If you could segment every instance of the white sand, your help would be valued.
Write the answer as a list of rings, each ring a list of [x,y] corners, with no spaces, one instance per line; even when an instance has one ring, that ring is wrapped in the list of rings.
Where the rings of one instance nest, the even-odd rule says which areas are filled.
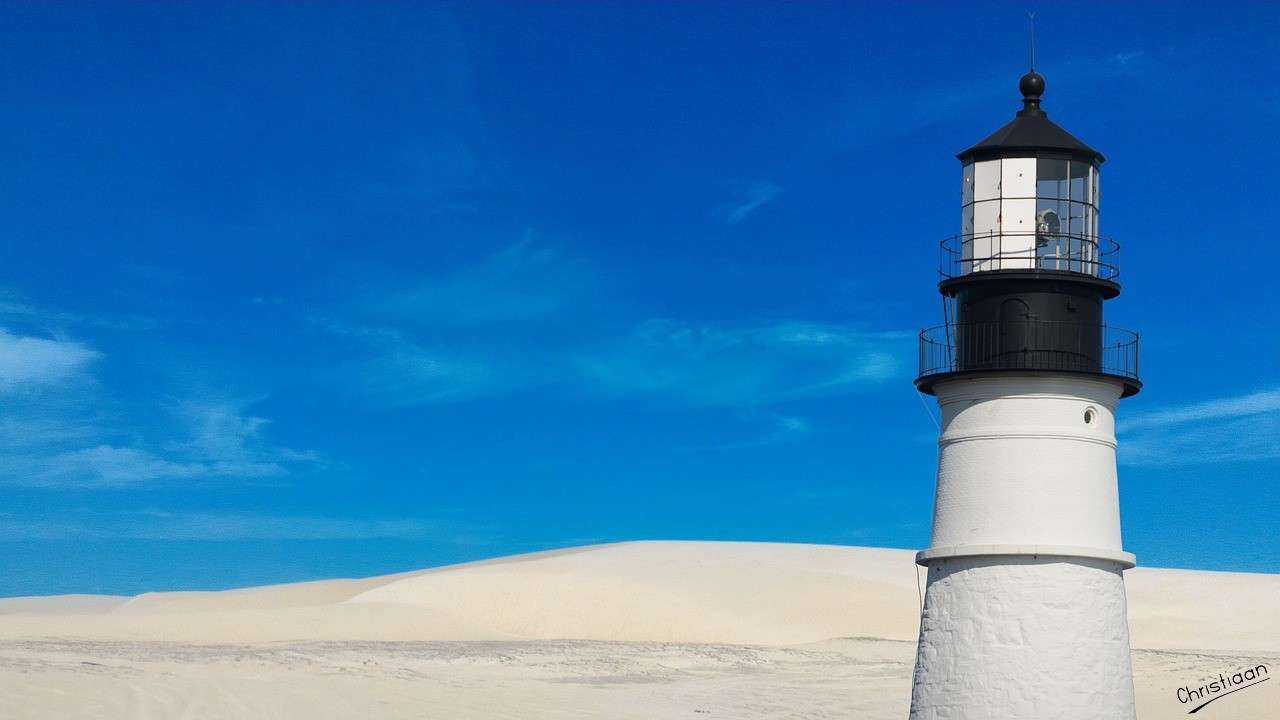
[[[360,716],[450,718],[903,717],[906,709],[918,616],[918,574],[911,551],[795,544],[640,542],[541,553],[360,580],[336,580],[217,592],[150,593],[133,598],[98,596],[0,599],[0,717],[320,718]],[[1209,676],[1263,663],[1280,672],[1280,575],[1216,573],[1139,568],[1126,574],[1137,687],[1142,718],[1185,715],[1174,693]],[[1222,698],[1196,717],[1264,717],[1280,704],[1280,679]]]

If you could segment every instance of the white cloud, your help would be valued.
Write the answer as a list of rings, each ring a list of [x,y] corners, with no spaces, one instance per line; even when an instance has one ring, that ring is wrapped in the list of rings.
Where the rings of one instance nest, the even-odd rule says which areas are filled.
[[[373,404],[393,407],[456,402],[550,385],[576,392],[662,396],[684,402],[716,405],[745,406],[840,392],[899,376],[903,360],[911,356],[911,333],[893,332],[875,333],[841,325],[793,321],[743,327],[699,326],[679,321],[656,319],[642,323],[622,337],[600,337],[594,312],[601,305],[588,264],[541,246],[528,237],[480,263],[416,284],[408,290],[387,291],[314,324],[350,346],[338,381]],[[760,186],[756,200],[777,193],[777,187]],[[595,338],[587,337],[588,328],[597,328]]]
[[[238,513],[153,513],[136,523],[129,537],[141,539],[174,540],[323,540],[379,538],[420,538],[434,534],[438,529],[437,523],[422,519],[364,519],[269,515]]]
[[[737,426],[725,426],[720,429],[747,437],[703,444],[682,448],[693,451],[716,450],[733,450],[772,445],[793,441],[811,432],[813,427],[807,419],[796,416],[776,414],[745,413],[738,418],[739,422]]]
[[[314,453],[273,446],[262,437],[262,430],[271,422],[267,419],[246,413],[242,402],[222,400],[189,400],[178,403],[173,412],[189,429],[189,437],[169,444],[167,448],[169,455],[188,458],[205,467],[205,474],[213,476],[254,478],[277,476],[287,474],[286,464],[319,461]]]
[[[1169,466],[1220,462],[1242,462],[1280,459],[1280,390],[1267,390],[1234,397],[1222,398],[1149,412],[1121,421],[1117,427],[1120,437],[1119,458],[1124,464]]]
[[[396,407],[453,402],[500,393],[529,385],[546,378],[534,372],[535,362],[521,351],[520,347],[501,334],[486,345],[477,337],[452,342],[437,338],[432,348],[413,339],[420,333],[388,327],[362,326],[335,321],[317,321],[318,325],[335,334],[356,341],[352,355],[365,357],[342,366],[338,382],[377,406]]]
[[[836,116],[839,120],[837,141],[844,147],[858,147],[880,144],[889,139],[902,138],[925,128],[943,123],[954,124],[957,116],[969,115],[972,108],[1006,107],[1009,113],[1018,108],[1017,77],[1004,70],[975,73],[967,65],[956,65],[953,74],[938,73],[923,87],[919,77],[905,83],[903,77],[889,73],[860,73],[851,77],[852,83]],[[1081,86],[1105,78],[1136,75],[1146,71],[1150,63],[1142,50],[1130,49],[1125,51],[1098,56],[1074,55],[1057,61],[1048,79],[1054,93],[1071,85]],[[897,112],[885,113],[883,107],[897,107]],[[1060,95],[1054,94],[1051,101],[1058,102]]]
[[[0,321],[18,326],[53,329],[71,326],[84,326],[115,330],[148,330],[155,327],[156,323],[153,319],[136,316],[115,316],[95,314],[89,315],[42,307],[27,301],[20,294],[9,288],[0,287]]]
[[[585,378],[602,389],[615,393],[663,396],[685,402],[713,405],[754,405],[807,396],[844,392],[897,376],[910,333],[893,332],[871,333],[844,326],[791,322],[740,328],[695,326],[669,320],[654,319],[642,324],[626,339],[607,352],[578,361]]]
[[[102,354],[82,343],[63,338],[21,335],[0,327],[0,459],[0,485],[83,487],[117,487],[157,480],[205,478],[260,478],[286,475],[293,466],[318,460],[313,454],[274,446],[261,436],[267,420],[243,412],[243,403],[189,399],[161,409],[168,415],[155,424],[147,414],[154,406],[137,406],[127,416],[94,379],[89,369]],[[0,290],[0,316],[22,316],[29,324],[40,321],[85,322],[84,318],[55,315],[15,301]]]
[[[410,343],[397,346],[367,363],[360,372],[364,392],[379,405],[394,407],[455,401],[493,394],[523,385],[525,374],[517,369],[498,369],[491,360],[439,354]]]
[[[1280,390],[1267,390],[1236,397],[1223,398],[1206,401],[1146,413],[1122,420],[1118,429],[1123,432],[1195,422],[1236,418],[1280,411]]]
[[[471,542],[469,534],[457,534],[437,521],[421,518],[336,518],[300,515],[277,515],[248,513],[172,512],[148,510],[107,515],[88,515],[72,513],[55,519],[33,519],[0,514],[0,541],[27,540],[102,539],[224,541],[263,540],[347,540],[381,538],[417,539],[430,538],[442,541]]]
[[[762,206],[773,200],[782,193],[783,188],[771,181],[762,179],[736,185],[733,190],[733,199],[712,209],[711,216],[733,226],[746,219],[749,215]]]
[[[243,413],[241,404],[232,402],[184,401],[169,409],[168,439],[158,444],[148,444],[140,440],[124,445],[108,441],[109,428],[78,424],[76,418],[24,418],[21,413],[0,417],[0,427],[21,427],[39,419],[47,428],[38,436],[28,437],[24,442],[0,446],[8,452],[0,453],[0,484],[65,488],[122,487],[157,481],[212,479],[256,479],[285,476],[297,467],[320,461],[314,453],[298,451],[273,445],[260,436],[268,420]]]
[[[75,341],[15,335],[0,327],[0,392],[28,386],[41,386],[61,383],[83,372],[91,361],[99,357],[99,353]]]
[[[406,288],[380,293],[357,310],[357,314],[380,320],[391,316],[401,329],[426,325],[434,327],[459,327],[501,324],[511,321],[526,322],[552,314],[579,298],[593,283],[593,275],[585,263],[564,253],[555,247],[539,242],[534,231],[526,230],[521,240],[494,253],[478,263],[456,269],[452,272],[420,280]]]
[[[1127,66],[1143,57],[1146,52],[1139,50],[1128,51],[1117,53],[1112,56],[1112,61],[1117,65],[1122,67]]]
[[[96,486],[118,486],[165,478],[188,478],[201,475],[203,470],[199,464],[174,462],[135,448],[118,447],[105,444],[41,457],[30,457],[19,460],[15,469],[11,463],[5,475],[18,475],[18,484],[49,486],[53,485]],[[20,472],[24,465],[28,472]]]
[[[392,407],[450,402],[497,394],[545,382],[555,376],[556,343],[571,333],[565,317],[581,306],[596,282],[589,264],[539,242],[529,230],[522,240],[472,264],[395,289],[385,289],[329,318],[312,319],[318,327],[351,344],[349,356],[356,358],[341,369],[341,382],[376,405]]]

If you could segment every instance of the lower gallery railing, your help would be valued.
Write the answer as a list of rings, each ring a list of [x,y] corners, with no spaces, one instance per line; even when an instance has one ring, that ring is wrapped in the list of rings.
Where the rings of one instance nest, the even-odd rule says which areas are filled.
[[[919,376],[975,370],[1015,369],[1102,373],[1138,380],[1138,336],[1135,332],[1109,326],[1064,322],[1028,320],[1005,322],[952,323],[924,330],[920,333],[919,356]]]

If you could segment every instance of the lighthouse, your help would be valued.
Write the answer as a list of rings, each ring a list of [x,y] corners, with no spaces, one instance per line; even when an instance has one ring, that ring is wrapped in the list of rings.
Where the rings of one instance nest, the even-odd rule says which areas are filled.
[[[912,720],[979,720],[1121,719],[1135,716],[1123,570],[1134,567],[1135,557],[1121,548],[1114,417],[1120,399],[1139,392],[1137,334],[1104,324],[1103,304],[1121,294],[1118,244],[1099,235],[1101,155],[1050,120],[1040,105],[1046,80],[1032,69],[1019,80],[1023,106],[1011,121],[957,156],[961,164],[961,232],[941,243],[939,288],[945,323],[920,333],[918,389],[935,397],[942,411],[931,545],[917,554],[917,563],[927,569],[911,704]]]

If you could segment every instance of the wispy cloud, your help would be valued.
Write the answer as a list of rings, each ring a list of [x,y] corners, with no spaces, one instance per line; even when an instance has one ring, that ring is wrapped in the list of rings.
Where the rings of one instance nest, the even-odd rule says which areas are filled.
[[[772,181],[761,179],[748,182],[736,183],[732,189],[733,197],[728,201],[712,209],[711,216],[731,226],[740,223],[756,210],[779,196],[784,189]]]
[[[347,387],[374,404],[394,407],[462,401],[551,385],[579,394],[646,395],[681,403],[743,407],[842,392],[898,376],[902,362],[910,356],[910,332],[870,332],[851,326],[795,321],[724,327],[653,318],[619,334],[614,323],[591,322],[601,305],[598,281],[590,263],[540,245],[528,237],[482,261],[401,289],[385,290],[372,298],[314,321],[316,326],[350,344],[349,355],[359,358],[342,369],[341,376]]]
[[[94,487],[127,485],[163,478],[189,478],[201,474],[203,468],[197,464],[176,462],[165,459],[145,450],[103,444],[95,446],[47,454],[35,454],[0,457],[0,477],[4,483],[9,485]]]
[[[1176,425],[1193,422],[1228,419],[1271,413],[1280,412],[1280,390],[1267,390],[1234,397],[1216,399],[1150,412],[1125,419],[1119,425],[1119,432],[1130,432],[1143,429]]]
[[[208,479],[259,479],[286,476],[292,469],[320,461],[316,454],[271,445],[260,437],[260,429],[267,423],[266,419],[245,414],[237,403],[184,401],[168,411],[172,433],[168,440],[151,447],[139,440],[130,445],[119,445],[108,442],[68,447],[69,442],[35,442],[0,455],[0,484],[43,487],[90,488],[125,487],[154,481]],[[109,433],[98,428],[86,439],[83,431],[77,434],[78,442],[92,442]]]
[[[382,354],[370,360],[359,369],[357,378],[362,392],[379,406],[398,407],[459,401],[504,392],[524,386],[532,379],[526,370],[505,362],[495,354],[466,357],[461,350],[434,351],[406,341],[389,348]]]
[[[918,82],[904,83],[900,77],[875,73],[864,73],[854,78],[855,82],[844,102],[845,109],[837,114],[840,123],[837,130],[839,144],[846,147],[864,146],[907,135],[966,114],[970,108],[1006,106],[1011,114],[1018,106],[1017,77],[1002,72],[960,80],[940,74],[932,80],[933,87],[922,87]],[[1120,52],[1092,57],[1078,56],[1063,59],[1046,72],[1054,88],[1111,77],[1139,75],[1148,69],[1150,58],[1140,49],[1129,49]],[[883,112],[885,107],[897,108],[896,112]]]
[[[167,443],[165,449],[170,456],[187,458],[203,467],[206,475],[228,477],[269,477],[287,474],[289,465],[319,462],[320,458],[316,453],[277,446],[267,441],[262,431],[270,423],[268,419],[247,413],[245,401],[189,399],[176,403],[170,412],[189,430],[186,437]]]
[[[45,307],[32,303],[11,289],[0,287],[0,321],[10,325],[35,328],[49,332],[53,332],[72,327],[92,327],[113,330],[147,330],[155,327],[157,323],[153,319],[136,316],[117,316],[79,313]]]
[[[556,312],[589,291],[594,277],[586,263],[553,246],[539,241],[535,232],[526,230],[521,240],[494,253],[478,263],[419,280],[404,288],[380,291],[355,310],[355,314],[396,319],[399,324],[411,327],[429,326],[434,328],[501,324],[510,321],[526,322]]]
[[[519,241],[476,262],[398,287],[384,288],[330,316],[312,319],[316,326],[349,342],[354,362],[341,370],[348,387],[379,406],[402,406],[453,402],[506,392],[546,382],[556,376],[555,356],[574,331],[567,317],[575,313],[595,291],[596,276],[589,264],[539,240],[530,230]]]
[[[767,446],[794,441],[812,432],[811,422],[803,417],[773,413],[747,413],[741,414],[736,425],[726,425],[725,429],[745,437],[701,444],[682,448],[689,451],[732,450]]]
[[[1130,465],[1178,465],[1269,460],[1280,459],[1280,398],[1280,390],[1266,390],[1240,396],[1216,399],[1153,411],[1123,420],[1117,427],[1121,438],[1119,460]]]
[[[72,513],[56,518],[33,519],[0,514],[0,541],[99,539],[226,541],[262,540],[348,540],[382,538],[413,539],[428,538],[439,541],[471,542],[476,537],[471,533],[431,519],[419,518],[340,518],[300,515],[280,515],[245,513],[173,512],[146,510],[105,515]]]
[[[1117,53],[1112,56],[1112,61],[1117,65],[1122,67],[1131,65],[1133,63],[1140,60],[1146,53],[1140,50],[1129,51]]]
[[[578,360],[584,377],[610,393],[654,395],[697,404],[750,406],[807,396],[844,392],[867,384],[880,382],[897,376],[909,332],[868,332],[850,327],[797,322],[786,322],[739,328],[723,328],[691,325],[671,320],[657,319],[643,323],[628,337],[604,353]]]
[[[268,420],[245,412],[244,402],[184,399],[161,409],[160,424],[148,432],[124,431],[120,419],[101,412],[101,395],[88,367],[103,354],[84,344],[69,340],[17,335],[0,328],[0,389],[5,401],[0,404],[0,484],[52,487],[121,487],[150,481],[202,478],[265,478],[286,475],[291,467],[318,460],[312,454],[274,446],[261,435]]]
[[[69,340],[16,335],[0,327],[0,392],[33,385],[48,385],[61,383],[84,371],[91,361],[100,355],[81,343]]]

